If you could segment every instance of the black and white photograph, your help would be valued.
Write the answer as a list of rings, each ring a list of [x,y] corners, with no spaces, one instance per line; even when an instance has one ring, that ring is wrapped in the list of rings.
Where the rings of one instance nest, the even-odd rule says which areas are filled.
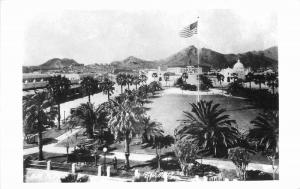
[[[203,9],[199,6],[190,5],[191,9],[124,9],[118,8],[36,10],[27,14],[22,30],[23,50],[22,62],[16,63],[21,73],[18,80],[20,104],[18,106],[21,122],[14,129],[20,139],[22,150],[12,156],[18,156],[23,183],[88,183],[153,182],[166,183],[170,182],[214,183],[247,183],[251,181],[279,182],[281,178],[281,148],[279,127],[289,127],[286,123],[279,122],[279,94],[282,90],[279,80],[282,78],[280,64],[286,64],[291,70],[294,63],[280,62],[279,12],[273,9],[256,9],[217,8]],[[10,138],[5,140],[5,145],[13,145],[19,143]],[[296,93],[293,88],[297,88],[295,84],[288,92]],[[2,151],[11,155],[12,151]]]

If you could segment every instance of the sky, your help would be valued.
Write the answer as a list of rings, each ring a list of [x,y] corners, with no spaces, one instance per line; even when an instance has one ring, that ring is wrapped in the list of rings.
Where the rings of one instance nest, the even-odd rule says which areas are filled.
[[[38,12],[34,13],[28,17],[25,23],[25,56],[24,65],[39,65],[52,58],[71,58],[82,64],[107,63],[118,60],[123,60],[129,56],[133,56],[147,60],[157,60],[166,58],[190,45],[202,48],[203,47],[211,49],[221,53],[241,53],[254,50],[262,50],[277,45],[277,16],[276,12],[263,10],[215,9],[201,10],[180,11],[140,10],[136,11],[130,10],[65,10],[42,12]],[[198,20],[198,34],[190,38],[183,38],[179,37],[179,31],[186,26]]]

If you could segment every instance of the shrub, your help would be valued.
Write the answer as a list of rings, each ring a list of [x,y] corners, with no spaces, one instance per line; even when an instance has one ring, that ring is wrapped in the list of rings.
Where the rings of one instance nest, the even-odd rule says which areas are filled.
[[[146,182],[147,181],[145,177],[143,176],[141,176],[137,178],[135,177],[133,181],[134,182]]]
[[[189,172],[190,176],[194,176],[197,175],[201,177],[205,176],[209,173],[214,172],[212,173],[216,174],[220,173],[219,169],[217,167],[209,165],[203,164],[198,163],[200,162],[195,162],[190,168]]]
[[[181,139],[182,140],[177,140],[175,144],[175,154],[178,159],[182,171],[184,175],[189,175],[190,168],[190,166],[197,161],[194,161],[198,158],[197,154],[199,153],[199,150],[197,146],[191,142],[187,140]]]
[[[181,89],[185,90],[196,91],[197,90],[197,86],[195,85],[187,84],[183,84],[181,87]]]
[[[182,87],[180,86],[184,85],[184,83],[182,77],[181,77],[177,79],[175,83],[175,87],[176,86]]]
[[[246,172],[247,176],[247,180],[273,180],[272,176],[270,174],[257,170],[250,170]]]
[[[229,84],[227,91],[229,94],[234,95],[243,96],[244,87],[243,86],[241,82],[233,82]]]
[[[90,179],[89,178],[87,175],[83,175],[85,176],[79,178],[78,180],[77,178],[77,182],[86,182]]]
[[[236,148],[232,148],[228,150],[228,158],[235,164],[237,172],[237,176],[242,180],[246,180],[246,169],[250,161],[250,156],[248,152],[245,148],[237,147]]]
[[[208,90],[208,89],[213,87],[211,79],[210,80],[207,76],[201,75],[200,74],[200,79],[201,83],[200,86],[200,90]]]
[[[78,178],[78,174],[68,174],[67,176],[60,179],[62,183],[66,183],[77,182],[87,182],[89,178],[87,175],[86,175],[82,177]]]

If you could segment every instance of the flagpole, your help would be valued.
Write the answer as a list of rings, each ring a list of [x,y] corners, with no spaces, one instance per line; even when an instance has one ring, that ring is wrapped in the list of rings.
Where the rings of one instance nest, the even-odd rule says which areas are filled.
[[[197,74],[196,78],[198,79],[198,89],[197,102],[200,102],[200,62],[199,64],[200,58],[199,59],[200,54],[199,49],[201,48],[197,48],[197,52],[198,66]]]
[[[200,50],[199,52],[200,48],[200,44],[198,49],[197,47],[197,55],[198,67],[197,74],[196,78],[199,77],[198,80],[198,89],[197,102],[200,102]],[[197,33],[199,33],[199,17],[197,17]],[[198,37],[199,39],[199,36]]]

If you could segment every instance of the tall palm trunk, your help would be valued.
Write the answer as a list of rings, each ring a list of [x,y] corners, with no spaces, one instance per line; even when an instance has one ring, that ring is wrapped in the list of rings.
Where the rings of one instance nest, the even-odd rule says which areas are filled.
[[[160,157],[161,159],[160,154],[158,151],[158,146],[156,146],[156,152],[157,158],[158,168],[157,168],[159,172],[161,167],[160,162]]]
[[[217,146],[214,146],[214,154],[216,158],[217,156]]]
[[[272,156],[271,160],[272,162],[272,166],[273,172],[272,177],[273,175],[273,180],[277,179],[276,178],[276,174],[275,165],[275,156]]]
[[[39,160],[43,160],[43,150],[42,152],[43,144],[42,131],[40,128],[38,131],[38,143],[39,155],[38,156]]]
[[[90,104],[90,94],[88,94],[88,101]]]
[[[127,171],[130,167],[129,159],[130,151],[129,145],[130,143],[129,137],[126,135],[125,140],[125,163],[126,169]]]
[[[60,116],[60,103],[58,103],[58,130],[62,129],[60,127],[61,114]]]
[[[87,134],[89,139],[93,138],[93,128],[90,126],[89,125],[86,129]]]
[[[136,87],[136,91],[137,89],[137,84],[135,85]]]
[[[123,92],[123,85],[119,85],[121,86],[121,95]]]
[[[129,85],[130,84],[127,84],[128,88],[128,90],[130,90]]]
[[[110,96],[109,92],[107,93],[108,101],[110,100]]]
[[[250,90],[251,88],[251,81],[249,82],[250,86]]]
[[[103,129],[101,124],[100,129],[100,135],[99,140],[100,138],[100,143],[103,144]]]
[[[275,85],[273,81],[272,86],[272,90],[274,96],[275,93]]]

